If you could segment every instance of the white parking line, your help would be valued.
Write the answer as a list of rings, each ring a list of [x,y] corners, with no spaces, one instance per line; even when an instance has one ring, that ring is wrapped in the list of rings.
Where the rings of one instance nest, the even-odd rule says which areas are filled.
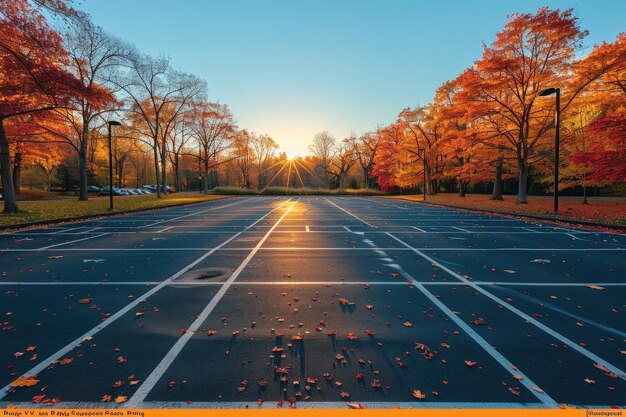
[[[427,231],[418,227],[414,226],[410,226],[410,227],[423,233],[428,233]]]
[[[543,403],[488,402],[389,402],[364,401],[358,403],[366,409],[459,409],[528,409],[551,408]],[[213,409],[224,409],[277,410],[275,401],[268,401],[260,405],[256,402],[196,401],[191,402],[163,401],[143,401],[136,406],[140,409],[198,409],[207,410],[207,414]],[[345,402],[331,401],[326,402],[322,401],[297,401],[297,409],[336,409],[348,411],[349,400]],[[118,404],[114,403],[65,401],[61,403],[64,409],[90,409],[95,408],[102,409],[119,408]],[[6,402],[7,405],[13,405],[20,409],[27,409],[50,408],[49,403],[17,402]],[[584,408],[599,409],[610,409],[611,405],[581,405],[573,404]],[[3,407],[5,403],[0,402],[0,407]],[[19,410],[10,410],[18,414]],[[245,414],[254,414],[253,410]],[[285,413],[273,413],[279,415]]]
[[[172,229],[176,226],[169,226],[157,231],[156,233],[164,233],[164,232]]]
[[[232,285],[327,285],[336,285],[343,286],[352,285],[365,286],[372,285],[376,286],[385,285],[410,285],[405,281],[295,281],[287,280],[285,281],[245,281],[233,282]],[[69,281],[65,282],[55,281],[48,282],[8,281],[0,281],[0,286],[61,286],[84,285],[90,286],[141,285],[156,285],[164,283],[166,281]],[[473,281],[474,284],[482,286],[530,286],[553,287],[587,287],[591,285],[606,287],[625,287],[626,283],[622,282],[594,282],[572,283],[553,282],[549,283],[543,282],[515,282],[495,281],[491,282],[479,281]],[[177,282],[177,281],[165,283],[168,285],[187,285],[191,286],[196,285],[223,285],[224,281],[200,281],[196,282],[186,281]],[[416,281],[424,286],[467,286],[457,281]]]
[[[176,217],[169,219],[163,220],[148,224],[136,227],[136,229],[141,229],[147,227],[151,227],[160,224],[174,221],[193,216],[201,214],[207,212],[221,209],[242,203],[243,202],[248,201],[248,199],[243,199],[233,203],[221,206],[216,207],[212,207],[208,209],[198,211],[188,214]]]
[[[170,366],[187,343],[203,323],[208,317],[236,279],[255,255],[258,250],[269,237],[272,232],[289,213],[296,203],[295,201],[274,224],[263,237],[223,285],[200,314],[188,328],[188,329],[177,341],[167,354],[139,387],[135,393],[125,405],[125,407],[136,407],[143,402],[146,397]],[[291,201],[291,198],[279,206],[281,207]]]
[[[35,251],[42,251],[47,250],[53,248],[62,246],[79,242],[93,239],[107,235],[109,235],[110,234],[106,232],[100,234],[94,235],[79,239],[69,241],[57,244],[47,246],[35,249]]]
[[[455,226],[450,226],[450,227],[466,233],[475,233],[473,232],[472,232],[466,229]]]
[[[390,237],[409,248],[421,257],[428,261],[433,265],[438,267],[459,280],[460,282],[473,288],[526,321],[532,324],[542,330],[546,333],[577,351],[591,360],[606,367],[612,372],[620,377],[621,379],[626,380],[626,374],[619,368],[615,366],[561,334],[549,327],[538,321],[534,318],[515,307],[506,301],[496,296],[473,282],[468,280],[445,266],[431,257],[412,247],[400,239],[389,233],[386,234]]]
[[[514,376],[518,375],[522,377],[519,381],[531,393],[547,406],[556,408],[558,403],[544,391],[539,392],[532,387],[539,387],[526,375],[517,367],[506,358],[466,323],[461,319],[448,307],[398,264],[394,264],[395,269],[405,278],[411,281],[416,288],[443,312],[443,313],[469,336],[510,374]],[[372,240],[365,240],[369,245],[379,249]]]
[[[376,226],[374,226],[350,212],[339,206],[329,199],[325,197],[324,199],[337,208],[351,216],[362,222],[372,228],[376,228]]]
[[[209,251],[161,283],[133,301],[101,323],[94,327],[42,361],[21,376],[26,377],[36,375],[43,371],[53,362],[59,359],[73,349],[79,344],[83,342],[85,338],[93,336],[111,324],[145,300],[166,286],[172,281],[176,279],[215,252],[216,249]],[[0,400],[6,396],[14,388],[9,384],[0,391]],[[226,245],[242,234],[240,232],[223,242],[219,247]],[[273,209],[264,215],[253,224],[250,227],[263,219],[285,204],[284,202],[282,205]]]

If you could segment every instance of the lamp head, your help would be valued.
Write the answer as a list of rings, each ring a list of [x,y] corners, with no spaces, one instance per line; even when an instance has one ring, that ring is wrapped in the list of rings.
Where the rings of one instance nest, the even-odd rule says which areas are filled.
[[[108,123],[110,126],[121,126],[121,123],[119,121],[112,120],[108,121]]]
[[[543,90],[538,93],[539,96],[548,96],[553,94],[557,92],[559,90],[556,88],[548,88]]]

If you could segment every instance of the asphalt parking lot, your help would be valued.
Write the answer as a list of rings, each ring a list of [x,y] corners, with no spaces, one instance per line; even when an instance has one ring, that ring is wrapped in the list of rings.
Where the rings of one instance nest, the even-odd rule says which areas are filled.
[[[413,407],[552,408],[562,405],[601,408],[626,405],[626,235],[377,198],[305,197],[240,197],[181,207],[0,234],[0,395],[0,407],[17,406],[181,408],[335,407],[358,404],[371,408]]]

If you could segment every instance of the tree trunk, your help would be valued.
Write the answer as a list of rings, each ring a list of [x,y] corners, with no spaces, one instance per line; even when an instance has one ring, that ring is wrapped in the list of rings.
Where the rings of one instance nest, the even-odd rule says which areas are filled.
[[[583,204],[587,205],[588,204],[587,193],[587,189],[586,185],[583,185]]]
[[[501,159],[496,163],[494,180],[492,193],[490,199],[492,200],[503,201],[502,190],[502,181],[503,163]]]
[[[15,193],[11,170],[11,159],[9,149],[9,145],[4,128],[4,119],[0,116],[0,177],[1,175],[4,191],[4,213],[14,213],[18,211],[17,199]]]
[[[175,153],[174,158],[174,165],[175,187],[177,192],[181,192],[181,182],[179,168],[179,155]]]
[[[16,196],[21,196],[21,180],[22,158],[22,153],[16,152],[15,154],[13,168],[13,182]]]
[[[205,158],[204,162],[203,171],[203,185],[202,183],[203,188],[202,190],[203,194],[208,194],[209,186],[209,163],[208,158]]]
[[[79,201],[88,201],[88,193],[87,189],[88,185],[87,164],[88,136],[88,126],[83,122],[83,128],[80,146],[79,155],[79,182],[80,186],[79,197]]]
[[[167,167],[167,156],[166,152],[165,147],[162,149],[161,156],[161,185],[163,190],[162,190],[164,194],[167,194],[167,175],[166,171]]]
[[[466,185],[464,181],[459,181],[459,197],[465,197],[466,195]]]
[[[528,171],[528,166],[525,160],[520,159],[518,162],[519,169],[518,180],[518,190],[516,203],[520,204],[528,204],[527,197],[527,193]]]
[[[157,198],[160,198],[161,196],[160,184],[159,171],[158,148],[157,150],[158,144],[156,140],[155,139],[153,148],[154,152],[154,160],[155,172],[156,186],[156,190]]]

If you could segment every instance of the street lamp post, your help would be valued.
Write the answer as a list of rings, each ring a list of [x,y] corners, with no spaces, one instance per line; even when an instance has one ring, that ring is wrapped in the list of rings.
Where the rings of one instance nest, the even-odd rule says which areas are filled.
[[[560,132],[560,88],[549,88],[543,90],[539,92],[539,96],[549,96],[556,93],[556,105],[555,128],[555,146],[554,169],[554,213],[558,215],[558,194],[559,172],[559,154]]]
[[[426,166],[425,149],[421,149],[417,154],[421,154],[423,162],[423,200],[426,201]]]
[[[113,197],[113,179],[112,156],[112,126],[119,126],[122,124],[117,121],[112,120],[107,122],[108,128],[108,148],[109,153],[108,157],[109,161],[109,210],[114,210]]]

